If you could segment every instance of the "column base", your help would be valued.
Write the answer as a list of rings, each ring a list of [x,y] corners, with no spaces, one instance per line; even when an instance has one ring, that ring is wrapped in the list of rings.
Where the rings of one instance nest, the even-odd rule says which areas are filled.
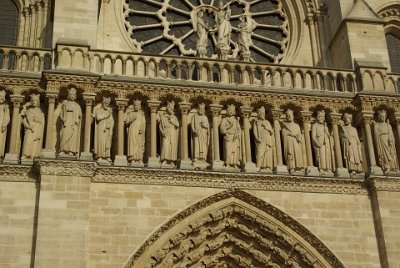
[[[313,166],[307,166],[305,174],[309,176],[320,176],[320,173],[317,167]]]
[[[287,167],[288,166],[283,165],[279,165],[274,168],[274,173],[277,174],[287,174],[289,173]]]
[[[191,160],[181,160],[179,166],[180,169],[193,170],[194,168],[194,167]]]
[[[194,169],[197,170],[203,170],[208,169],[212,166],[207,162],[203,161],[194,161],[192,164]]]
[[[127,157],[124,155],[117,155],[115,156],[114,165],[117,166],[128,166],[128,164]]]
[[[56,157],[56,153],[55,149],[42,149],[40,156],[40,158],[51,159],[55,159]]]
[[[212,166],[212,170],[217,171],[225,171],[224,161],[218,160],[214,161],[213,160]]]
[[[342,178],[350,178],[350,174],[346,168],[337,168],[335,172],[335,176]]]
[[[24,159],[21,159],[21,164],[24,165],[33,165],[33,158],[28,158]]]
[[[112,161],[106,160],[108,159],[100,158],[98,160],[97,158],[97,163],[101,166],[110,166],[112,165]]]
[[[93,160],[93,154],[89,152],[82,152],[80,155],[80,160],[84,160],[91,161]]]
[[[5,156],[4,160],[3,161],[4,164],[19,164],[19,155],[14,153],[7,153]]]
[[[147,165],[150,168],[160,168],[161,166],[161,165],[160,161],[158,157],[149,157]]]
[[[371,175],[384,175],[383,171],[380,167],[376,166],[371,166],[369,169],[368,174]]]
[[[246,162],[244,166],[244,171],[250,173],[255,173],[259,171],[259,169],[256,165],[255,163],[251,162]]]

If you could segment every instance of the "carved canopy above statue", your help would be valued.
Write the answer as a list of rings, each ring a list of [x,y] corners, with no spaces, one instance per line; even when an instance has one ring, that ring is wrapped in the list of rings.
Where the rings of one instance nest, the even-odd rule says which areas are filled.
[[[243,191],[235,190],[220,193],[202,201],[182,212],[163,226],[146,241],[125,265],[126,268],[175,267],[294,267],[344,267],[322,242],[296,221],[276,208]]]
[[[178,55],[208,57],[218,57],[226,59],[262,62],[279,62],[285,53],[287,48],[289,32],[288,20],[281,0],[256,0],[250,1],[240,0],[134,0],[129,0],[124,2],[123,9],[125,20],[125,28],[132,39],[138,51],[151,54]],[[221,45],[226,49],[225,57],[221,57]]]

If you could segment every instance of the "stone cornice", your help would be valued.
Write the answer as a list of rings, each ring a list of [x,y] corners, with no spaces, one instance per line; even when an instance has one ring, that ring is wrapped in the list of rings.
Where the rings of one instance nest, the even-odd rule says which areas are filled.
[[[367,180],[368,188],[372,191],[385,191],[400,192],[400,177],[376,177],[372,178],[368,178]]]
[[[39,176],[31,166],[17,165],[0,165],[0,181],[7,182],[35,182],[37,181]]]
[[[40,175],[70,176],[89,177],[94,176],[96,169],[96,163],[94,162],[74,161],[45,159],[41,159],[34,162],[34,167]]]
[[[285,191],[313,192],[330,193],[342,193],[363,194],[368,193],[363,179],[318,178],[314,177],[296,176],[287,175],[232,173],[208,172],[177,170],[149,169],[126,168],[118,167],[98,167],[96,174],[93,178],[93,182],[105,183],[145,184],[196,187],[201,187],[256,190]]]

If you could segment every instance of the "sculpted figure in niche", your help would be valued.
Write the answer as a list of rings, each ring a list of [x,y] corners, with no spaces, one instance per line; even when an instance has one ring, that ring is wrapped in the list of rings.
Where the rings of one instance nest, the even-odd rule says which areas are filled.
[[[111,162],[111,151],[113,132],[114,124],[113,111],[111,107],[110,108],[111,98],[109,97],[103,97],[102,103],[98,105],[94,108],[93,117],[95,121],[95,128],[94,151],[95,159],[101,161],[107,162]]]
[[[316,161],[319,169],[321,173],[332,173],[333,169],[332,145],[330,141],[330,135],[328,127],[325,120],[325,112],[322,110],[317,112],[317,116],[316,121],[313,125],[311,131],[312,140],[312,144],[314,149]]]
[[[126,117],[125,122],[127,127],[128,137],[128,150],[127,154],[128,160],[131,164],[139,163],[137,164],[143,164],[143,156],[145,148],[145,134],[146,122],[145,115],[142,109],[140,100],[134,100],[133,105],[129,106],[127,109],[125,116]]]
[[[71,88],[68,92],[68,99],[62,103],[60,115],[61,125],[60,140],[60,156],[66,156],[64,155],[74,156],[78,155],[80,146],[81,120],[82,122],[82,111],[80,105],[76,101],[77,96],[76,95],[77,93],[75,88]]]
[[[255,141],[256,151],[256,164],[257,168],[261,171],[272,172],[274,165],[273,149],[274,147],[274,133],[272,127],[270,123],[266,118],[265,109],[264,107],[260,107],[257,111],[258,116],[254,123],[253,128],[253,132]]]
[[[217,47],[219,51],[220,57],[223,59],[227,59],[228,54],[231,49],[230,44],[232,28],[230,21],[231,13],[229,6],[225,9],[223,5],[223,1],[221,0],[219,3],[219,10],[216,17],[217,21],[218,32],[217,43]]]
[[[21,160],[31,160],[35,157],[41,156],[40,155],[43,143],[43,139],[45,122],[45,117],[43,112],[40,106],[40,96],[35,94],[31,94],[30,102],[26,104],[21,112],[22,124],[23,122],[25,132]]]
[[[238,42],[239,48],[242,55],[244,61],[250,61],[250,46],[253,44],[251,36],[253,32],[256,27],[256,22],[248,15],[242,14],[239,19],[240,21],[239,25]]]
[[[284,156],[290,173],[295,173],[293,172],[299,171],[303,172],[304,168],[302,144],[302,135],[300,127],[297,123],[294,122],[294,112],[289,108],[286,112],[286,120],[282,124],[282,133],[284,148]]]
[[[352,123],[352,115],[347,113],[343,114],[343,123],[340,129],[340,135],[343,152],[344,160],[349,171],[352,175],[363,172],[362,161],[362,152],[361,143],[359,139],[357,129],[351,125]]]
[[[207,27],[205,22],[203,18],[204,14],[203,10],[199,10],[198,12],[193,15],[192,20],[193,30],[196,32],[197,42],[196,46],[197,50],[197,55],[202,58],[206,57],[208,41],[208,36]]]
[[[178,147],[178,141],[179,123],[178,119],[174,113],[175,101],[167,102],[166,111],[160,118],[160,123],[159,127],[161,136],[161,165],[165,167],[174,167],[176,166]]]
[[[395,140],[392,128],[387,118],[387,112],[384,110],[380,110],[378,113],[378,121],[374,123],[374,131],[375,141],[377,148],[378,160],[381,167],[385,173],[389,173],[391,171],[396,171],[399,169],[397,157],[396,152]]]
[[[0,161],[1,163],[4,158],[5,149],[7,134],[7,129],[8,125],[10,122],[10,115],[9,106],[6,102],[6,93],[4,90],[0,90]]]
[[[209,121],[205,113],[205,103],[199,104],[197,113],[192,117],[191,126],[192,133],[193,155],[193,164],[196,166],[199,162],[206,165],[207,161],[208,152],[210,137],[210,128]]]
[[[227,167],[231,167],[237,169],[240,167],[241,157],[240,143],[241,139],[241,129],[239,119],[235,117],[236,112],[234,105],[228,105],[226,117],[222,119],[220,127],[221,134],[223,135],[224,141],[224,154],[225,164]]]

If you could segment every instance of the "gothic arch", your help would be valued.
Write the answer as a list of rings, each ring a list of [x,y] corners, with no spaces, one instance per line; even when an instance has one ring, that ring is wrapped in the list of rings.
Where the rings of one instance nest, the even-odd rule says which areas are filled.
[[[201,201],[181,212],[155,232],[133,255],[124,266],[125,268],[176,267],[270,267],[332,267],[339,268],[344,266],[334,254],[314,235],[298,222],[275,207],[241,190],[228,190]]]

